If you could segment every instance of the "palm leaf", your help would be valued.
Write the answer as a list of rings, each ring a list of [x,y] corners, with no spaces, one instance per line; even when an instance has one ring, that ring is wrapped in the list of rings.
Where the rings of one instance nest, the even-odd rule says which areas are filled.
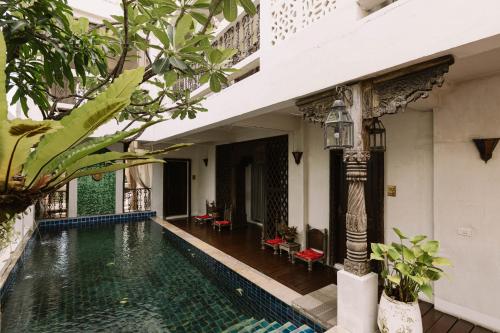
[[[130,161],[137,160],[146,159],[169,152],[178,150],[191,145],[192,144],[177,144],[167,148],[150,152],[143,152],[139,153],[129,152],[109,152],[98,154],[87,155],[71,165],[66,170],[48,183],[54,187],[58,187],[57,183],[65,182],[68,177],[72,177],[75,173],[88,168],[94,167],[103,163],[106,163],[124,160]]]
[[[43,135],[57,129],[57,122],[51,121],[36,121],[28,119],[16,119],[11,121],[7,120],[0,122],[2,123],[0,135],[0,185],[3,190],[7,190],[8,185],[13,175],[20,174],[22,166],[30,152],[32,147],[37,144]],[[19,182],[15,182],[16,186]]]
[[[79,171],[75,173],[71,176],[64,180],[64,184],[74,179],[89,175],[109,172],[121,170],[129,167],[147,164],[152,163],[165,163],[162,159],[149,158],[146,159],[137,160],[129,163],[120,162],[114,163],[101,167],[93,168]]]
[[[84,157],[109,146],[126,138],[134,135],[147,128],[159,122],[158,120],[153,122],[147,123],[138,128],[127,131],[122,131],[114,133],[114,134],[96,138],[92,138],[69,149],[55,159],[44,167],[45,172],[41,172],[41,175],[51,173],[54,178],[59,176],[61,174],[74,163]]]
[[[30,155],[23,171],[26,176],[26,182],[28,189],[40,176],[44,177],[46,172],[45,167],[56,158],[70,148],[81,142],[100,126],[109,120],[130,103],[130,98],[137,85],[141,82],[144,71],[142,67],[131,71],[126,71],[105,90],[94,99],[81,106],[60,121],[62,128],[55,132],[45,136],[40,142],[36,150]]]

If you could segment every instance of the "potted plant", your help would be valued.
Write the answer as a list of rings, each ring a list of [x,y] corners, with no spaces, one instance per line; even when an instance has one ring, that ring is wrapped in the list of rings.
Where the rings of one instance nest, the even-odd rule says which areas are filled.
[[[430,298],[432,294],[432,282],[438,280],[444,275],[443,270],[437,266],[447,266],[451,264],[448,259],[437,256],[439,249],[439,242],[434,240],[425,241],[427,237],[423,235],[418,235],[412,238],[406,237],[399,229],[393,228],[399,239],[399,243],[392,243],[391,245],[376,243],[371,244],[371,254],[370,259],[381,262],[382,266],[381,275],[383,279],[384,289],[380,302],[377,321],[380,332],[384,333],[403,332],[419,333],[423,331],[418,299],[419,293],[422,292]]]
[[[293,226],[290,227],[283,222],[281,222],[278,227],[278,231],[279,235],[289,243],[295,242],[294,241],[297,235],[297,227]]]
[[[284,237],[288,243],[293,243],[297,235],[297,227],[293,226],[287,226],[285,230],[285,234]]]

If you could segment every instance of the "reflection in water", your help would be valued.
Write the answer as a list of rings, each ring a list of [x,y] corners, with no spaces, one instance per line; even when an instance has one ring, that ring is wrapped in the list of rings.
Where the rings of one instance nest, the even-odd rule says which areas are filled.
[[[161,226],[151,222],[134,222],[134,223],[47,232],[39,236],[34,245],[33,251],[18,274],[13,290],[9,294],[2,310],[2,332],[191,332],[218,332],[238,321],[256,315],[252,310],[239,308],[231,299],[236,296],[226,294],[198,270],[163,237]]]

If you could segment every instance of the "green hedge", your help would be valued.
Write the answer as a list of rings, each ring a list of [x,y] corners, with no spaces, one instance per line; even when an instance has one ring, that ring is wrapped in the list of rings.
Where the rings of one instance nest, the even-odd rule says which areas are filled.
[[[107,214],[115,214],[116,181],[115,172],[110,172],[103,175],[101,180],[97,181],[90,176],[79,178],[77,182],[77,215],[81,216]]]

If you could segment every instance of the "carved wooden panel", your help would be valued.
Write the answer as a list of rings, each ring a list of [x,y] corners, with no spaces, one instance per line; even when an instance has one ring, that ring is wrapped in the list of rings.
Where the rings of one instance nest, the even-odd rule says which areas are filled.
[[[266,168],[267,190],[266,196],[267,208],[265,231],[267,237],[274,237],[276,233],[278,223],[283,222],[288,224],[288,136],[271,137],[266,143]]]
[[[408,104],[422,98],[426,98],[434,87],[441,87],[444,82],[444,75],[449,71],[449,67],[455,62],[453,56],[445,56],[412,66],[396,71],[370,81],[363,82],[363,118],[368,119],[405,110]]]

